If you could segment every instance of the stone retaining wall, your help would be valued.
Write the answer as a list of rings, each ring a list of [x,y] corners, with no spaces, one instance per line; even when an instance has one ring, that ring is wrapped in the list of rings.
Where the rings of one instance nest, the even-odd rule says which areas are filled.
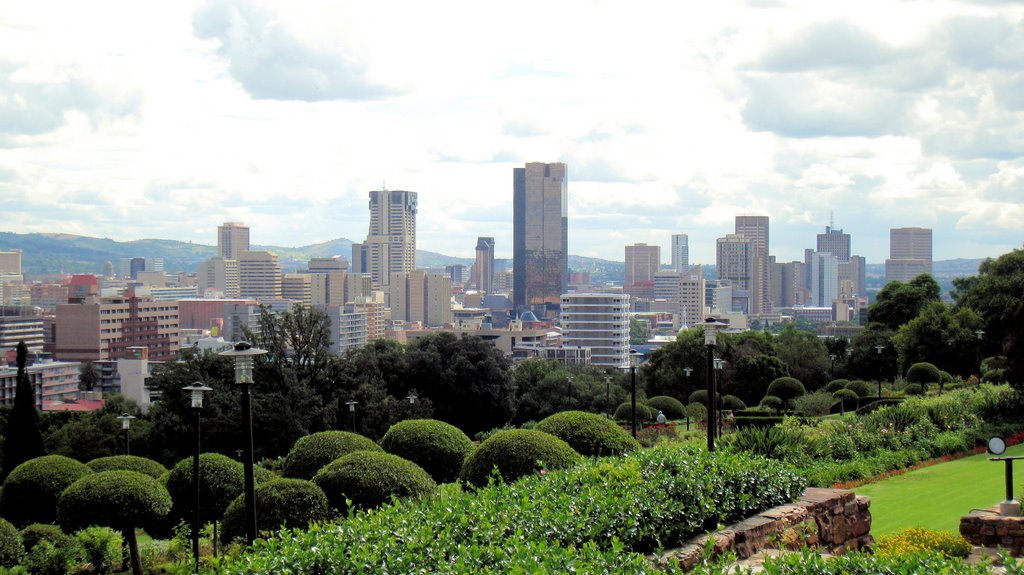
[[[999,505],[990,508],[974,510],[961,518],[960,527],[960,533],[967,541],[976,546],[994,548],[1000,547],[1004,548],[1016,557],[1021,556],[1024,549],[1024,517],[1002,516],[999,512]]]
[[[776,507],[726,527],[721,531],[689,540],[682,546],[650,559],[662,563],[678,560],[686,570],[690,570],[702,557],[707,546],[713,546],[715,556],[730,552],[740,559],[745,559],[765,549],[798,549],[807,547],[838,555],[847,551],[870,549],[873,542],[870,532],[871,520],[869,499],[865,496],[857,496],[850,490],[809,488],[797,503]]]

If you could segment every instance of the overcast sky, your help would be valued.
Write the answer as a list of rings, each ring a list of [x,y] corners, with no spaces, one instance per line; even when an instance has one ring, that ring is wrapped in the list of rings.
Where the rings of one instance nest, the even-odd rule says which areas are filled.
[[[771,215],[771,250],[782,262],[800,258],[835,213],[835,225],[852,235],[853,251],[876,263],[887,258],[889,227],[933,227],[936,259],[995,256],[1021,245],[1024,211],[1024,5],[1012,2],[821,2],[678,2],[278,2],[7,2],[0,7],[0,231],[73,233],[118,239],[165,238],[215,244],[215,226],[224,221],[246,222],[254,243],[296,246],[342,237],[360,241],[367,234],[367,191],[383,186],[419,192],[418,249],[471,257],[478,235],[495,236],[498,257],[512,256],[512,168],[531,160],[568,163],[570,253],[622,261],[626,243],[661,244],[666,262],[671,233],[689,233],[693,262],[714,262],[714,239],[731,232],[735,214]]]

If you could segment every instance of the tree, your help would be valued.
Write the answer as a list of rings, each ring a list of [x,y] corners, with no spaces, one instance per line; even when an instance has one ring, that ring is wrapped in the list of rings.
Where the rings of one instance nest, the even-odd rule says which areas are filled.
[[[966,377],[977,372],[977,339],[975,333],[984,324],[981,316],[969,308],[954,309],[940,301],[932,301],[925,305],[918,316],[900,327],[892,341],[898,353],[900,365],[904,367],[925,361],[934,364],[943,370]]]
[[[94,363],[86,361],[80,364],[79,369],[79,390],[84,391],[93,391],[100,378],[100,374]]]
[[[630,319],[630,345],[643,344],[647,341],[648,335],[646,322],[642,322],[635,317],[631,316]]]
[[[675,340],[653,351],[646,362],[638,369],[638,381],[642,381],[645,391],[649,396],[666,395],[674,397],[688,397],[693,391],[705,387],[705,361],[706,353],[702,328],[692,328],[680,332]],[[692,370],[687,378],[686,368]]]
[[[808,389],[815,390],[821,387],[826,383],[830,362],[825,344],[815,334],[798,330],[792,326],[788,326],[774,339],[774,347],[777,355],[786,365],[788,369],[788,374],[804,383]]]
[[[898,368],[896,352],[890,341],[893,335],[893,331],[885,325],[880,323],[870,323],[851,342],[852,352],[848,360],[848,377],[869,380],[881,381],[895,379]],[[881,346],[881,353],[877,350]]]
[[[893,281],[886,284],[878,294],[875,304],[869,307],[868,314],[868,322],[878,322],[894,330],[915,318],[927,303],[940,300],[941,288],[930,274],[922,274],[907,283]]]
[[[957,308],[970,308],[979,313],[984,321],[983,339],[977,342],[981,357],[993,354],[1005,356],[1007,361],[1004,375],[1007,381],[1017,389],[1024,389],[1024,304],[1024,250],[1016,249],[995,259],[987,259],[980,265],[978,276],[953,279],[955,289],[953,293]]]
[[[35,403],[36,397],[26,370],[27,356],[27,347],[23,341],[17,345],[16,355],[17,373],[16,380],[17,384],[14,405],[5,431],[3,477],[20,464],[24,462],[44,455],[43,442],[39,424],[39,417]]]

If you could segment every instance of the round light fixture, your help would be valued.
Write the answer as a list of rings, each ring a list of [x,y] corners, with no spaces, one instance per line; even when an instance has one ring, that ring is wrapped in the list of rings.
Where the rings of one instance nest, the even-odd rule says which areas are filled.
[[[998,436],[994,436],[989,439],[988,444],[988,449],[989,453],[996,455],[1000,455],[1004,453],[1006,449],[1006,442],[1002,437]]]

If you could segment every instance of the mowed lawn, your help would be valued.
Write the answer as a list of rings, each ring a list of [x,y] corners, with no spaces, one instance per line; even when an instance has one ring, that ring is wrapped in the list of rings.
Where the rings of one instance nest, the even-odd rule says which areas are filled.
[[[920,469],[881,481],[853,488],[857,494],[870,496],[872,520],[871,534],[875,536],[916,526],[959,532],[960,517],[975,508],[984,508],[997,504],[1005,498],[1004,462],[989,462],[990,454],[984,453],[969,457]],[[1014,463],[1014,497],[1021,500],[1021,487],[1024,482],[1024,459]],[[1005,455],[1024,456],[1024,443],[1007,449]]]

